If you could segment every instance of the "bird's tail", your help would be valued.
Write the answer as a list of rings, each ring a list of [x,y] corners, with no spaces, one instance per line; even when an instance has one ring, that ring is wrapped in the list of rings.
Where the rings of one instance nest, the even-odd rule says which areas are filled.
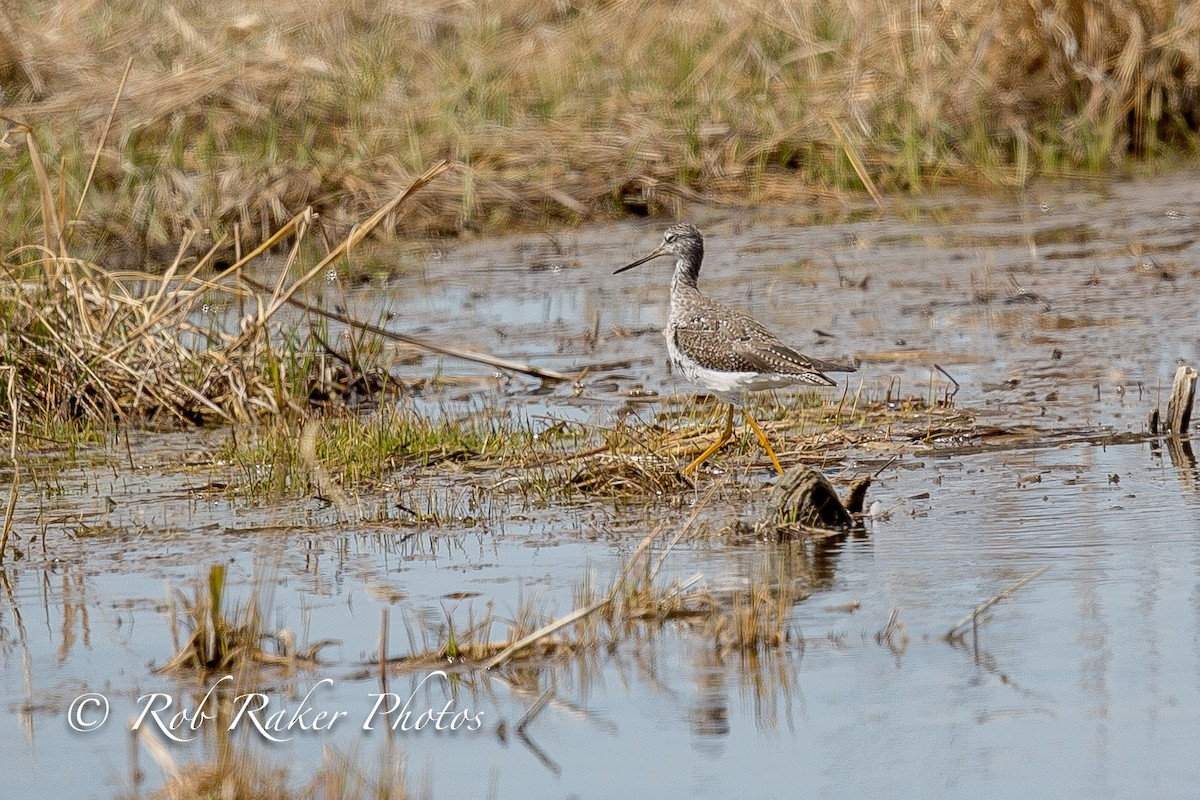
[[[855,359],[836,361],[824,361],[810,358],[812,368],[822,372],[835,372],[848,373],[857,371],[859,362]]]

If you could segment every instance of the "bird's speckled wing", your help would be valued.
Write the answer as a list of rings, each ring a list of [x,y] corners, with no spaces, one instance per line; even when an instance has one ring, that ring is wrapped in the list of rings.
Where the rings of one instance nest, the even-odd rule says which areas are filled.
[[[786,345],[754,319],[743,313],[721,305],[698,293],[688,298],[688,302],[678,310],[673,320],[676,347],[704,368],[726,372],[756,372],[795,376],[797,381],[817,385],[834,385],[834,381],[823,375],[822,371],[855,371],[852,367],[822,361],[804,356]]]

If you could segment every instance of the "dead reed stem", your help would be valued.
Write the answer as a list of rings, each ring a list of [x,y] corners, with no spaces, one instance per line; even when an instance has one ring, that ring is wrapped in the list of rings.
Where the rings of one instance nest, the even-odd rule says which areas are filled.
[[[61,264],[54,257],[65,257],[61,223],[56,210],[53,193],[38,144],[31,127],[25,124],[10,120],[18,131],[24,133],[26,142],[34,172],[40,200],[43,223],[43,240],[45,263],[47,268],[52,264],[57,265]]]
[[[376,325],[358,320],[343,314],[327,310],[293,297],[287,297],[286,302],[292,306],[378,337],[414,346],[424,350],[453,358],[485,364],[496,368],[528,375],[547,381],[562,382],[572,381],[572,377],[556,371],[521,362],[513,361],[474,351],[437,344],[415,337],[386,329]],[[269,292],[268,286],[243,275],[241,281],[260,291]]]
[[[95,150],[91,164],[73,214],[72,219],[79,219],[85,202],[111,129],[118,105],[125,88],[133,62],[132,56],[127,62]],[[65,193],[60,193],[60,198],[65,199]],[[65,175],[65,171],[61,174]]]
[[[360,225],[353,228],[350,235],[341,242],[336,248],[285,291],[273,297],[265,316],[269,318],[293,297],[296,292],[325,270],[328,266],[361,241],[389,214],[410,197],[441,175],[451,169],[451,163],[443,160],[435,164],[414,180],[397,196],[376,211],[373,215]]]
[[[606,606],[611,602],[611,598],[604,598],[589,605],[578,609],[544,626],[513,643],[483,664],[482,669],[488,671],[505,662],[515,653],[527,647],[565,627],[588,616]]]
[[[1002,600],[1012,595],[1027,584],[1049,571],[1051,565],[1045,565],[1023,577],[977,607],[968,615],[956,622],[944,637],[948,641],[953,641],[962,637],[968,625],[976,630],[981,623],[980,617],[983,613]]]
[[[20,484],[20,467],[17,457],[17,449],[19,418],[15,388],[16,368],[11,366],[1,368],[9,374],[6,384],[6,397],[9,405],[10,427],[10,438],[9,459],[13,472],[10,487],[10,492],[6,505],[3,526],[0,530],[0,565],[3,565],[9,536],[12,528],[12,522]]]

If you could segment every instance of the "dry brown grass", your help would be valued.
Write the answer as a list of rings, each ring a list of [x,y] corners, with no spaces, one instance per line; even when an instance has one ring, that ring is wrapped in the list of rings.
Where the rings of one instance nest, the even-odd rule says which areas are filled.
[[[470,166],[434,188],[412,207],[425,230],[438,231],[630,212],[676,211],[692,198],[793,199],[814,188],[914,189],[931,180],[1020,183],[1035,173],[1104,169],[1127,158],[1193,147],[1200,122],[1200,6],[1175,0],[1042,0],[1012,3],[962,2],[649,0],[372,3],[350,0],[316,4],[293,0],[159,4],[145,0],[9,4],[0,19],[0,101],[12,116],[33,124],[52,164],[67,163],[66,185],[80,185],[129,58],[133,65],[94,176],[97,190],[69,229],[97,244],[107,263],[135,264],[188,231],[238,232],[245,242],[260,242],[306,205],[312,205],[337,236],[439,157],[451,156]],[[30,239],[38,222],[29,163],[18,150],[0,154],[7,248]]]
[[[317,357],[321,316],[311,317],[283,336],[274,316],[303,288],[416,191],[451,167],[445,162],[435,165],[379,210],[292,283],[283,275],[274,289],[257,284],[239,272],[274,244],[291,246],[287,268],[295,266],[313,217],[308,209],[291,218],[258,247],[213,276],[210,270],[216,247],[186,266],[182,258],[192,236],[184,235],[176,257],[159,277],[142,272],[109,271],[71,253],[70,232],[63,223],[70,192],[63,186],[52,186],[33,129],[15,123],[9,133],[21,136],[32,165],[42,224],[42,244],[25,248],[0,262],[0,352],[16,371],[0,419],[9,428],[39,429],[59,420],[101,425],[111,421],[247,421],[305,409],[309,399],[326,391],[324,359]],[[242,296],[253,311],[242,317],[235,332],[206,324],[201,308],[209,294]],[[366,372],[342,356],[354,368],[350,380],[365,378]],[[88,197],[89,184],[80,188],[79,205]],[[263,289],[259,294],[246,290],[246,285]]]
[[[827,465],[841,461],[850,452],[884,457],[942,449],[950,445],[974,445],[1019,433],[1008,424],[981,425],[973,413],[959,407],[948,397],[905,397],[892,399],[890,388],[884,397],[873,398],[861,385],[855,394],[828,400],[815,393],[788,394],[784,403],[765,403],[753,411],[785,467],[799,463]],[[618,426],[605,434],[604,446],[589,449],[587,441],[574,443],[577,452],[556,458],[539,473],[530,471],[530,481],[547,484],[563,495],[635,500],[680,496],[709,481],[709,470],[733,473],[771,467],[749,426],[735,426],[735,437],[700,470],[700,476],[684,476],[680,469],[719,437],[723,425],[720,414],[711,414],[712,398],[665,406],[659,422],[650,426]]]

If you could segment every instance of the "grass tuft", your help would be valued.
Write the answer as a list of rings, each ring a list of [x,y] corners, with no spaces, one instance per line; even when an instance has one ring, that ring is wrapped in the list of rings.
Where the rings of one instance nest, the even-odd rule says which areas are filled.
[[[111,271],[68,253],[69,238],[57,210],[68,203],[67,191],[50,184],[32,128],[22,125],[27,153],[33,162],[44,233],[43,245],[18,248],[0,261],[0,358],[16,370],[9,403],[0,408],[0,420],[13,427],[22,419],[29,434],[46,437],[63,424],[107,431],[114,423],[189,424],[209,421],[238,422],[303,412],[310,402],[328,403],[335,395],[380,394],[395,387],[381,366],[360,361],[356,354],[382,353],[382,348],[360,339],[352,353],[342,354],[327,346],[327,317],[307,306],[312,315],[286,326],[274,318],[278,311],[294,300],[294,295],[420,188],[450,168],[446,161],[434,166],[376,212],[299,279],[254,296],[232,282],[244,268],[274,244],[290,242],[295,265],[311,223],[311,210],[292,217],[259,247],[210,278],[201,274],[215,265],[216,247],[185,265],[184,254],[193,236],[185,235],[174,260],[160,277],[137,271]],[[224,330],[202,311],[212,291],[248,298],[257,309]]]

